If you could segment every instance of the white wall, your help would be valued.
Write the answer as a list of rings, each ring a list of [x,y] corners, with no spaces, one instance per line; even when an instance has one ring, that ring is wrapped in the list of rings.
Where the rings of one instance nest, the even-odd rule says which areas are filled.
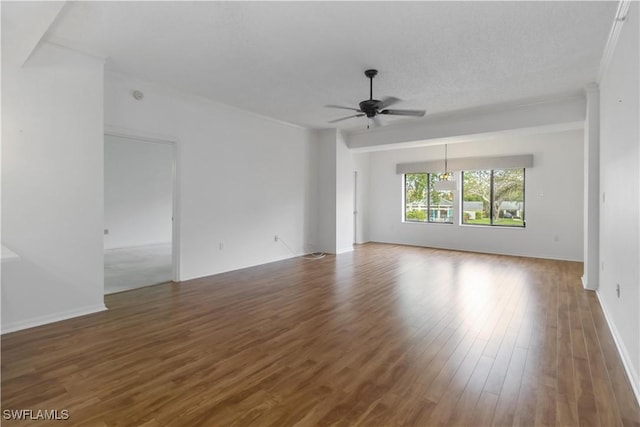
[[[308,194],[310,175],[307,171],[311,161],[310,136],[307,130],[284,124],[254,114],[124,76],[107,74],[105,81],[105,124],[111,127],[128,129],[177,141],[177,167],[180,234],[180,279],[184,280],[273,261],[305,253],[308,246],[306,238],[312,229],[310,208],[313,196]],[[142,101],[135,100],[131,94],[134,89],[141,90],[145,95]],[[273,242],[276,234],[283,242]]]
[[[640,257],[639,200],[640,189],[638,172],[640,168],[639,95],[640,88],[639,81],[639,3],[631,2],[630,10],[624,23],[610,64],[600,83],[600,131],[600,252],[601,266],[599,287],[597,292],[637,394],[640,387],[639,373],[640,369],[640,282],[639,261]],[[617,283],[621,288],[620,299],[616,293]]]
[[[497,138],[489,140],[450,144],[448,148],[449,158],[529,154],[534,154],[534,167],[526,170],[525,198],[526,228],[464,226],[457,224],[402,223],[402,204],[403,188],[402,175],[396,174],[395,165],[400,163],[443,159],[443,146],[434,146],[374,152],[370,153],[369,232],[371,241],[395,243],[493,253],[571,260],[582,260],[582,236],[583,136],[582,131],[568,131],[559,133]]]
[[[20,256],[20,260],[2,264],[2,333],[103,309],[103,74],[103,62],[51,45],[45,45],[35,52],[24,68],[3,53],[2,64],[2,243]],[[13,43],[3,34],[3,46]]]
[[[172,230],[172,206],[173,156],[171,144],[147,142],[118,136],[105,135],[104,174],[104,228],[108,230],[108,234],[104,236],[104,249],[128,247],[170,242]]]

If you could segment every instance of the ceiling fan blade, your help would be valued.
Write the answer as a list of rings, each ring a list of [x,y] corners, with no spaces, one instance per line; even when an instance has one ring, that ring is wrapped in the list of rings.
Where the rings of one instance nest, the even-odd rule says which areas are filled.
[[[400,99],[393,97],[383,97],[378,106],[379,109],[383,109],[400,101],[402,101]]]
[[[326,105],[323,107],[329,108],[333,108],[350,110],[358,112],[362,112],[361,110],[354,108],[350,107],[346,107],[337,105]]]
[[[365,116],[364,112],[360,114],[357,114],[341,118],[329,121],[328,123],[334,123],[352,118]]]
[[[409,110],[389,109],[385,109],[387,110],[380,111],[379,114],[393,115],[406,116],[412,116],[421,117],[425,115],[426,111],[424,110]]]

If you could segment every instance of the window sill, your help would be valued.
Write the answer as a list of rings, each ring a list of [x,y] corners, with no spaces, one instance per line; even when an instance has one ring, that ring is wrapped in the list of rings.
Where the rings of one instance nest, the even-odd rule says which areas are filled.
[[[525,230],[527,225],[523,226],[516,226],[500,225],[478,224],[467,224],[461,223],[460,225],[461,227],[478,228],[504,229],[517,230]]]

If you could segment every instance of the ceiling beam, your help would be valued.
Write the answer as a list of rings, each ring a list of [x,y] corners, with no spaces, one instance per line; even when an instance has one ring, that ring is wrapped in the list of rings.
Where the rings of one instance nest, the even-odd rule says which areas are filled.
[[[468,141],[502,135],[559,131],[583,128],[585,117],[585,98],[583,94],[566,98],[498,108],[485,109],[432,116],[414,123],[402,122],[403,126],[388,126],[365,131],[354,132],[346,135],[347,143],[350,149],[358,151],[372,151]]]

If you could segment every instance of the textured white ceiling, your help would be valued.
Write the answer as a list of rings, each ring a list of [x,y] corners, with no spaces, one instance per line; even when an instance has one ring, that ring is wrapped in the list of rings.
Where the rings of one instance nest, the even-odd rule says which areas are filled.
[[[327,121],[348,115],[348,111],[325,109],[326,103],[357,107],[358,102],[368,98],[368,83],[362,72],[368,68],[378,68],[379,74],[374,81],[374,97],[393,96],[403,99],[395,108],[421,108],[432,114],[535,97],[553,96],[579,91],[588,83],[596,80],[598,68],[617,6],[616,2],[571,1],[530,2],[72,2],[67,5],[46,36],[59,43],[107,57],[107,69],[163,84],[284,121],[312,128],[340,127],[345,129],[362,128],[366,123],[365,117],[329,125]],[[383,117],[384,122],[421,119]]]

